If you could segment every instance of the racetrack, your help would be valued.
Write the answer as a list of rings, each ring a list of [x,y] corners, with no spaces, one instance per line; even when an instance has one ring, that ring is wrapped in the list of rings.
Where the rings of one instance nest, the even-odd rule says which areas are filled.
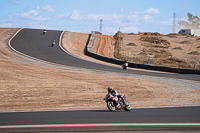
[[[106,110],[72,111],[68,111],[48,112],[20,112],[0,113],[1,125],[31,125],[56,124],[65,124],[100,123],[100,124],[105,123],[198,123],[198,125],[200,121],[199,112],[200,107],[186,107],[182,108],[174,108],[152,109],[134,109],[130,112],[121,111],[113,112],[113,113]],[[199,75],[175,74],[160,73],[135,70],[130,70],[124,71],[119,67],[113,67],[105,65],[94,63],[80,59],[79,59],[68,54],[59,47],[58,44],[61,31],[48,31],[46,35],[42,35],[40,30],[27,29],[23,29],[13,38],[11,42],[11,46],[18,51],[32,57],[42,60],[58,64],[76,67],[114,72],[124,73],[137,74],[153,76],[174,78],[191,80],[198,81],[200,80]],[[52,40],[56,39],[56,45],[53,47],[50,46]],[[186,127],[191,127],[190,125]]]
[[[146,71],[138,70],[133,70],[129,69],[125,71],[122,70],[121,67],[116,67],[99,64],[74,57],[62,50],[58,44],[60,36],[62,32],[60,31],[51,31],[49,30],[46,35],[42,35],[42,31],[41,30],[31,29],[22,29],[11,41],[11,46],[16,50],[29,56],[42,60],[58,64],[69,66],[78,67],[83,68],[100,70],[105,71],[122,73],[135,74],[152,76],[163,77],[173,78],[182,79],[192,80],[196,81],[200,81],[200,75],[185,74],[181,74],[163,73]],[[56,39],[56,45],[53,47],[51,47],[51,42]]]
[[[115,127],[114,129],[110,128],[114,131],[119,130],[128,131],[132,131],[139,130],[135,127],[143,128],[143,130],[154,130],[152,131],[160,130],[158,131],[167,130],[199,130],[200,128],[200,107],[193,107],[188,107],[166,108],[158,108],[134,109],[129,112],[122,110],[114,112],[111,112],[107,110],[93,110],[61,111],[49,111],[27,112],[14,112],[0,113],[0,131],[23,131],[28,128],[30,133],[30,131],[46,129],[48,131],[58,131],[62,128],[64,128],[63,131],[67,131],[72,128],[74,128],[73,130],[85,127],[87,132],[93,128],[98,128],[93,132],[99,131],[98,127],[104,127],[103,132],[108,131],[109,127]],[[107,130],[105,128],[107,126]],[[151,129],[148,128],[151,127]]]

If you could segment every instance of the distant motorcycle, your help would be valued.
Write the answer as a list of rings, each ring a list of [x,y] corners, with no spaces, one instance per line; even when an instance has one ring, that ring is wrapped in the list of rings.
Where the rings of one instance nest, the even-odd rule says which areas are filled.
[[[131,106],[129,102],[126,100],[126,96],[124,95],[112,96],[111,94],[107,94],[105,98],[104,99],[106,102],[107,103],[107,107],[110,111],[114,111],[118,109],[122,109],[122,107],[125,111],[129,111],[131,110]],[[116,102],[117,102],[122,106],[120,106],[117,108]]]
[[[128,66],[128,62],[125,60],[123,64],[121,65],[124,71],[125,70],[126,70]]]
[[[47,31],[44,29],[43,31],[43,35],[45,35]]]
[[[52,43],[52,48],[55,44],[55,40],[53,40]]]

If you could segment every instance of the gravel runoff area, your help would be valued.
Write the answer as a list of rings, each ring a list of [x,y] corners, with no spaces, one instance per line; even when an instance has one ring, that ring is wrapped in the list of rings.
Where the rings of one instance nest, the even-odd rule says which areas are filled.
[[[108,72],[71,67],[48,63],[30,59],[17,54],[10,51],[6,45],[7,41],[17,29],[11,29],[1,28],[0,31],[1,36],[0,39],[0,85],[0,111],[14,111],[47,110],[85,109],[93,109],[106,108],[106,104],[103,100],[106,94],[108,85],[114,87],[120,94],[124,94],[127,96],[127,100],[131,103],[132,107],[172,106],[195,105],[200,105],[200,82],[185,80],[174,79],[158,77],[130,74],[121,74],[113,72]],[[88,34],[75,33],[71,32],[65,32],[63,39],[63,46],[71,53],[78,56],[82,54],[82,49],[76,49],[81,47],[77,45],[85,45],[88,38]],[[94,61],[92,58],[82,55],[81,58]]]

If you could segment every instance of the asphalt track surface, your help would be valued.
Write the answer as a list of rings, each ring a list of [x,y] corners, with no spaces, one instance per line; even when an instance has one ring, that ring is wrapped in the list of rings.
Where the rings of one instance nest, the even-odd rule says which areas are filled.
[[[154,108],[137,109],[133,108],[129,113],[123,110],[118,110],[115,112],[111,112],[107,110],[93,110],[53,111],[19,112],[0,112],[0,132],[39,132],[37,131],[51,132],[55,131],[64,132],[76,131],[79,132],[96,131],[100,132],[111,131],[156,131],[165,131],[180,130],[199,131],[200,129],[200,106],[192,107]],[[47,31],[47,35],[42,35],[42,30],[26,29],[22,29],[11,41],[11,46],[16,50],[29,56],[50,62],[69,66],[100,70],[107,71],[147,75],[173,78],[184,79],[190,80],[199,81],[199,75],[171,74],[163,74],[152,72],[148,72],[135,70],[130,70],[124,71],[117,67],[112,67],[91,62],[79,59],[68,54],[61,49],[58,45],[59,40],[61,31]],[[56,39],[56,45],[53,47],[51,47],[51,41]]]
[[[126,128],[130,131],[139,127],[148,128],[144,125],[148,123],[153,125],[151,127],[156,126],[157,130],[161,128],[164,129],[172,129],[177,128],[181,129],[200,130],[200,107],[195,107],[194,107],[160,108],[133,109],[129,112],[122,110],[118,110],[115,112],[111,112],[107,110],[92,110],[62,111],[41,111],[33,112],[5,112],[0,113],[0,131],[11,131],[14,129],[7,127],[2,127],[5,126],[19,125],[18,130],[21,131],[26,129],[22,126],[26,125],[30,131],[37,128],[41,129],[42,126],[51,125],[47,128],[55,128],[53,130],[57,130],[62,127],[64,131],[68,130],[72,128],[76,128],[74,124],[80,124],[76,127],[79,127],[81,124],[92,127],[105,127],[105,125],[114,124],[119,124],[118,126],[112,125],[116,129],[120,129],[123,127],[125,132]],[[134,125],[124,126],[120,127],[119,125],[122,125],[122,123],[131,123]],[[190,126],[198,122],[198,126]],[[38,125],[34,127],[34,128],[30,125]],[[100,125],[91,125],[95,123]],[[161,124],[166,124],[162,127]],[[18,128],[15,128],[15,132],[16,130]],[[183,125],[179,124],[182,123]],[[151,129],[146,129],[149,130]]]
[[[58,44],[59,44],[60,34],[61,36],[62,31],[50,31],[50,30],[44,35],[42,35],[42,30],[30,29],[22,29],[11,41],[11,46],[16,50],[29,56],[42,60],[58,64],[75,67],[105,71],[112,72],[124,73],[133,74],[146,75],[151,76],[164,77],[189,80],[200,81],[200,75],[185,74],[181,74],[163,73],[147,71],[137,70],[133,70],[129,69],[125,71],[123,71],[121,67],[117,67],[109,66],[92,62],[84,60],[74,57],[62,50]],[[53,47],[51,47],[51,43],[54,39],[56,41],[56,45]]]

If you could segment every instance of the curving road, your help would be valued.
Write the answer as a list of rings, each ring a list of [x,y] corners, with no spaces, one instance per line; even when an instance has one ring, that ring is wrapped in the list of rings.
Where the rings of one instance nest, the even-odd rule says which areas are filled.
[[[38,59],[43,60],[54,63],[64,65],[83,68],[100,70],[112,72],[125,73],[134,74],[145,75],[161,77],[166,77],[170,78],[183,79],[189,80],[200,81],[200,75],[185,74],[181,74],[163,73],[146,71],[138,70],[129,70],[131,69],[124,71],[120,68],[122,67],[117,67],[109,66],[92,62],[87,61],[85,60],[79,59],[68,54],[60,48],[58,44],[60,36],[62,32],[60,31],[52,31],[48,30],[46,35],[42,35],[42,31],[41,30],[31,29],[22,29],[11,41],[11,46],[16,50],[29,56],[34,57]],[[51,45],[52,40],[56,40],[56,45],[52,48]]]
[[[68,131],[100,131],[104,132],[112,128],[112,131],[133,131],[138,130],[142,131],[153,130],[153,131],[157,130],[161,131],[166,130],[171,130],[175,128],[177,130],[200,130],[200,106],[195,107],[187,107],[165,108],[159,108],[133,109],[132,111],[128,112],[121,110],[115,112],[111,112],[107,110],[90,110],[68,111],[48,111],[26,112],[0,112],[0,132],[22,132],[33,131],[31,132],[44,131],[48,132],[57,131],[61,132]],[[61,49],[58,45],[60,34],[63,32],[59,31],[48,31],[46,35],[42,35],[41,30],[29,29],[22,29],[11,41],[11,46],[16,50],[29,56],[50,62],[69,66],[85,68],[90,69],[94,69],[112,72],[126,73],[165,77],[183,79],[198,81],[200,81],[200,75],[173,74],[150,72],[135,70],[129,70],[125,71],[121,70],[121,68],[104,65],[91,62],[76,58],[68,54]],[[56,45],[53,47],[50,46],[52,40],[56,40]]]

